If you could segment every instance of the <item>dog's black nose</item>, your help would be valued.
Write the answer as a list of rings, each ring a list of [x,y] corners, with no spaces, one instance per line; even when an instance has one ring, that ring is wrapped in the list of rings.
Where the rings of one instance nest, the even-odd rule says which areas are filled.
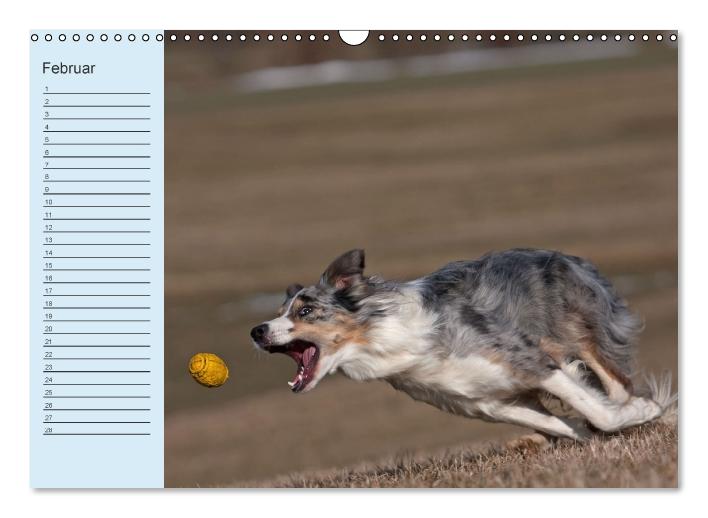
[[[250,333],[251,336],[255,341],[260,342],[266,334],[268,329],[268,324],[262,324],[253,328]]]

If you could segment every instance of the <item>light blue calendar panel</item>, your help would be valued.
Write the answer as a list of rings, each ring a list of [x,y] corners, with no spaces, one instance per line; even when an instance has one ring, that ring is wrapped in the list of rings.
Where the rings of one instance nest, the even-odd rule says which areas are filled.
[[[31,384],[31,486],[36,487],[163,487],[163,35],[161,31],[34,31],[30,36],[31,57],[30,134],[31,304],[30,380]]]

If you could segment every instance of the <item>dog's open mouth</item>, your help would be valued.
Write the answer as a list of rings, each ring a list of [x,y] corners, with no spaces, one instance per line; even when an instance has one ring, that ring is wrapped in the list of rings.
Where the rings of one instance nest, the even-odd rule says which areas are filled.
[[[293,392],[297,393],[301,391],[311,382],[314,377],[319,356],[319,349],[315,343],[300,340],[296,340],[284,345],[277,345],[265,346],[264,349],[270,353],[282,353],[287,355],[294,359],[298,367],[295,377],[288,384]]]

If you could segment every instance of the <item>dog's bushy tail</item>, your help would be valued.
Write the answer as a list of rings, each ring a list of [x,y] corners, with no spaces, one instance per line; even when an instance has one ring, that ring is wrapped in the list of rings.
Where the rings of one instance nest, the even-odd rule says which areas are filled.
[[[672,392],[672,373],[669,371],[664,371],[660,377],[650,373],[643,376],[644,380],[646,397],[649,397],[661,407],[663,411],[662,419],[668,419],[676,417],[678,410],[678,392]]]

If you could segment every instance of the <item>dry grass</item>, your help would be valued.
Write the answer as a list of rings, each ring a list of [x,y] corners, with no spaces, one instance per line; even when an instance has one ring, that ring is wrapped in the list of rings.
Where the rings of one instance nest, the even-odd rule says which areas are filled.
[[[547,448],[506,448],[494,446],[476,450],[464,448],[422,458],[403,456],[373,466],[339,470],[329,473],[299,474],[256,485],[263,486],[307,488],[414,488],[429,487],[452,488],[468,487],[483,488],[577,488],[600,487],[625,488],[675,488],[678,484],[678,434],[676,417],[672,417],[661,421],[637,427],[619,434],[596,438],[585,444],[563,441]]]

